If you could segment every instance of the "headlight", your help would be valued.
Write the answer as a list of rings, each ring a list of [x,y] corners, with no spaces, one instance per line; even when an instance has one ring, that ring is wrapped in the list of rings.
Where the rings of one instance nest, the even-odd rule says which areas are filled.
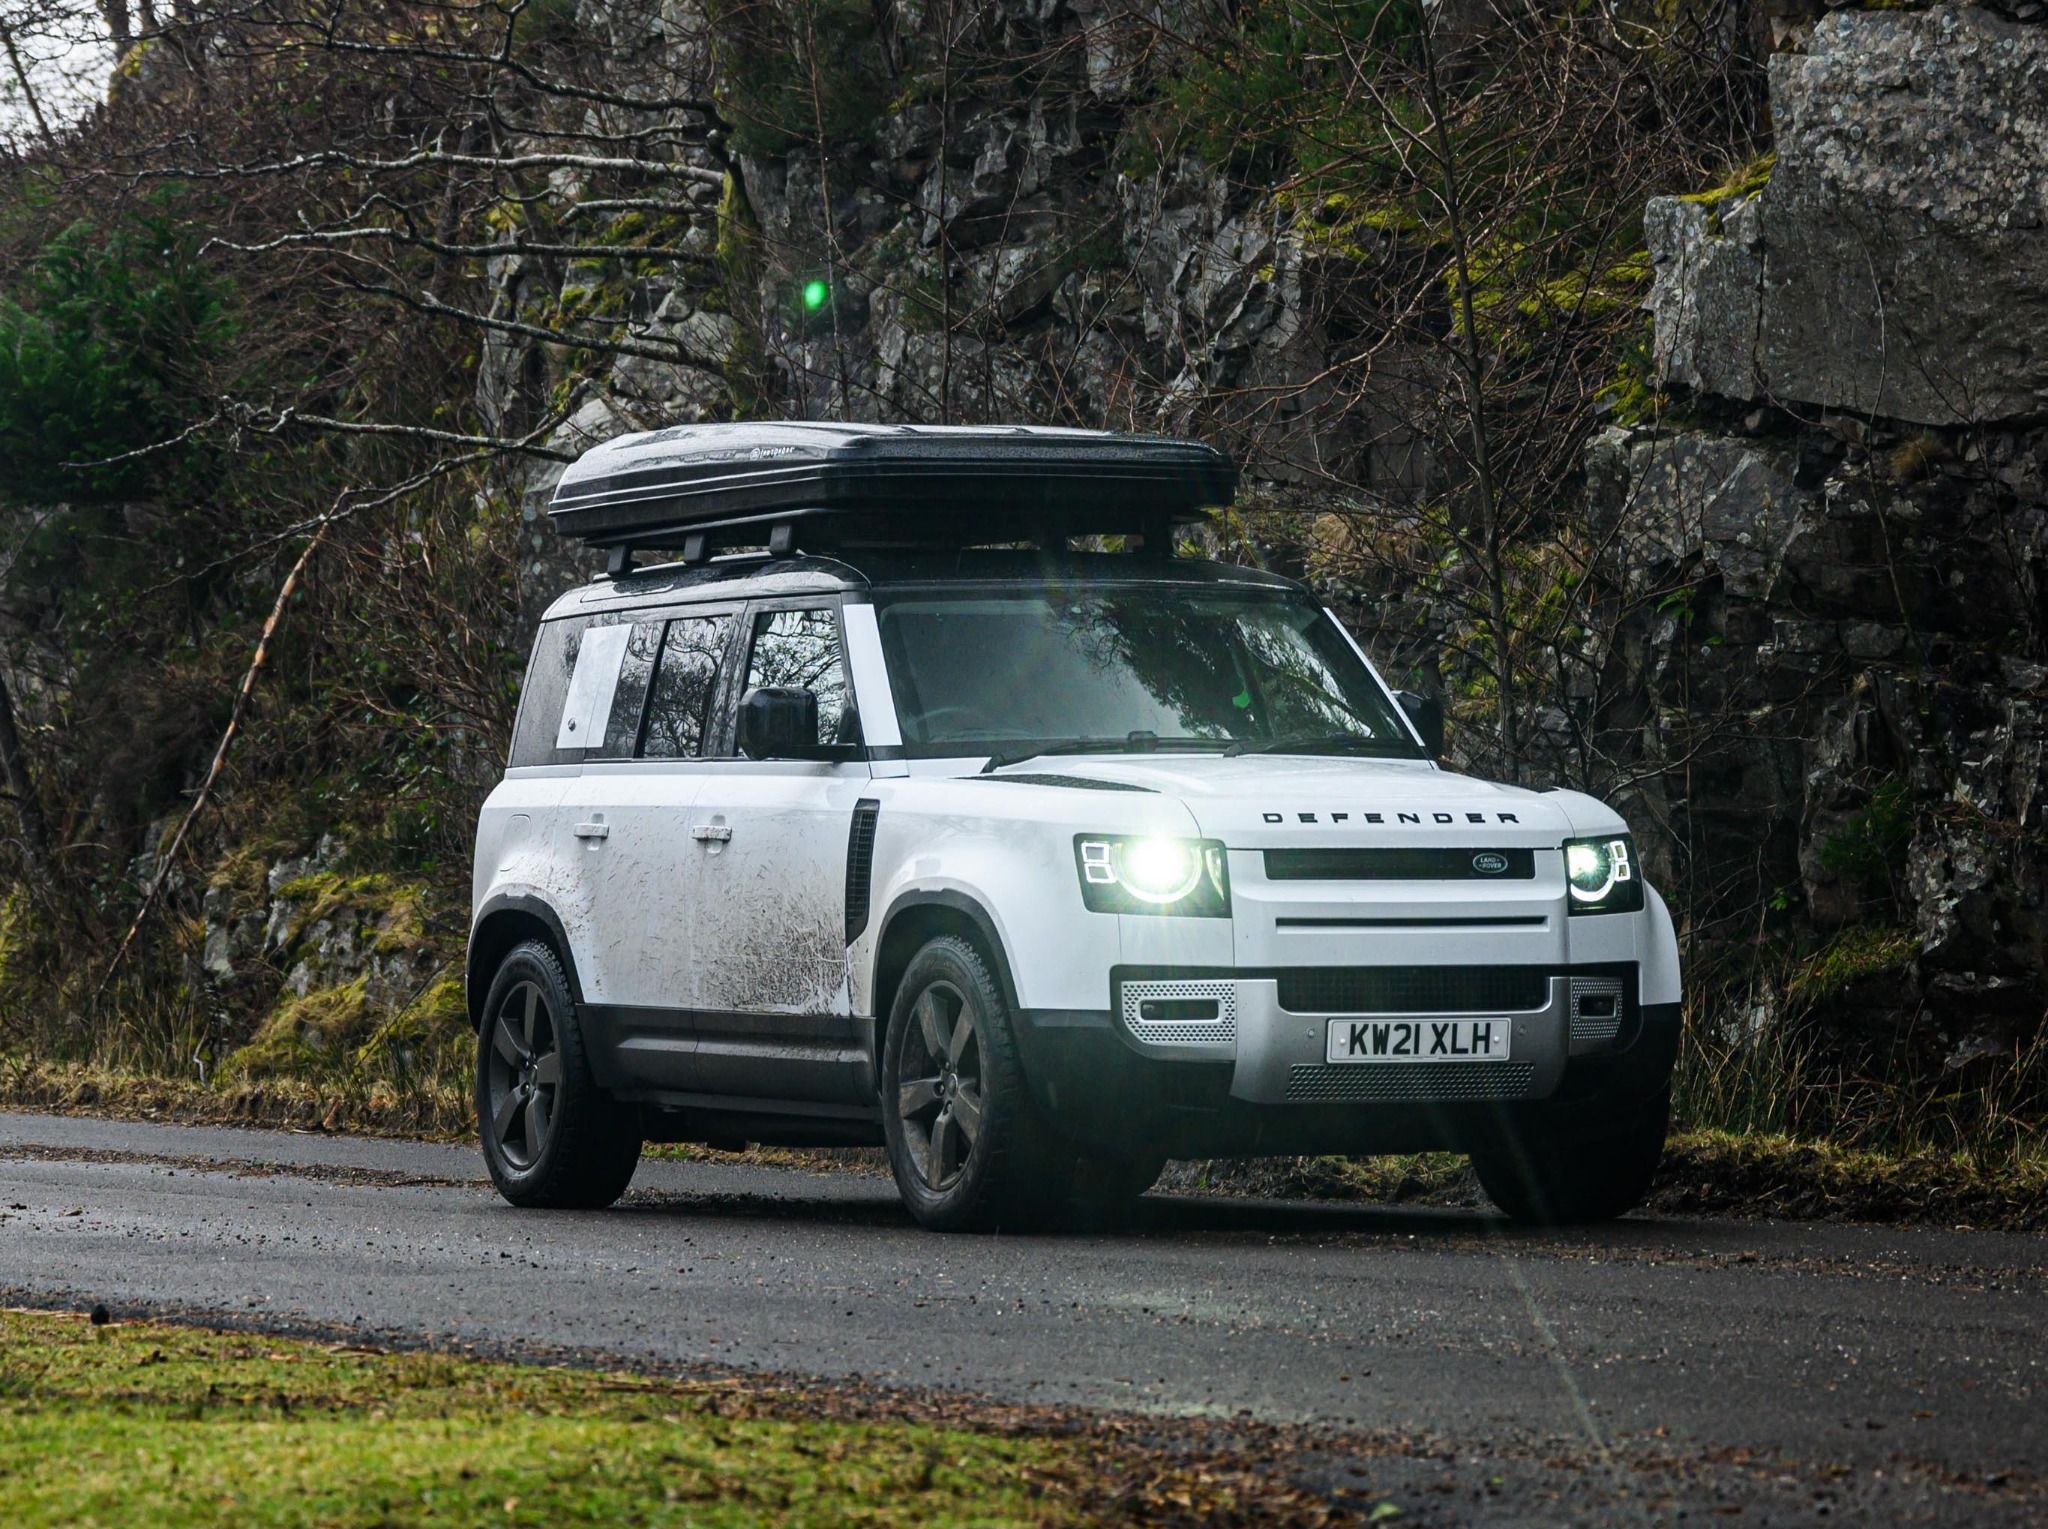
[[[1569,896],[1569,912],[1575,914],[1638,912],[1644,907],[1643,885],[1634,860],[1632,841],[1627,835],[1565,842],[1563,849]]]
[[[1077,835],[1075,845],[1084,905],[1093,912],[1198,916],[1227,916],[1230,910],[1225,846],[1216,841],[1158,837]]]

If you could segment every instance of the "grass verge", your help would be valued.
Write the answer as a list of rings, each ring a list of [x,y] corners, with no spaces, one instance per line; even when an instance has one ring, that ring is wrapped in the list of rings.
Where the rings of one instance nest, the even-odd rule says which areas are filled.
[[[1654,1212],[1971,1226],[2048,1233],[2048,1154],[2007,1154],[1991,1165],[1964,1153],[1855,1150],[1776,1134],[1691,1130],[1673,1135],[1648,1208]],[[0,1107],[193,1123],[228,1124],[452,1140],[471,1140],[470,1101],[451,1090],[405,1097],[375,1092],[348,1097],[292,1081],[217,1087],[88,1067],[0,1057]],[[1454,1206],[1483,1204],[1483,1195],[1464,1158],[1447,1152],[1356,1159],[1312,1158],[1175,1163],[1161,1183],[1165,1190],[1297,1198]],[[660,1156],[887,1173],[880,1151],[805,1152],[761,1148],[735,1154],[691,1146],[649,1149]]]
[[[78,1063],[0,1055],[0,1107],[176,1122],[295,1129],[444,1140],[470,1137],[472,1104],[466,1091],[450,1085],[405,1091],[383,1086],[350,1091],[294,1079],[205,1083]]]
[[[1661,1215],[1712,1214],[1956,1226],[2026,1232],[2048,1232],[2048,1158],[2032,1157],[1988,1167],[1965,1155],[1930,1152],[1900,1155],[1851,1150],[1779,1136],[1696,1130],[1674,1134],[1645,1210]],[[1465,1157],[1447,1152],[1358,1159],[1326,1158],[1198,1162],[1171,1165],[1162,1188],[1294,1198],[1447,1206],[1484,1205],[1484,1197]]]
[[[0,1521],[12,1525],[412,1525],[416,1524],[1041,1525],[1327,1521],[1327,1505],[1274,1481],[1083,1434],[832,1413],[830,1394],[722,1380],[681,1380],[410,1353],[152,1323],[92,1324],[76,1314],[0,1311]]]

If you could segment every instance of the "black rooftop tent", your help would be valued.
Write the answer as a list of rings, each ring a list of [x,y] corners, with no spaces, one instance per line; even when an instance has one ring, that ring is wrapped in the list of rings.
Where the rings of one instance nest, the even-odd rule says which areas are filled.
[[[1136,531],[1156,548],[1170,526],[1232,501],[1237,469],[1225,455],[1200,442],[1162,437],[1037,427],[939,427],[780,422],[682,426],[617,438],[592,449],[566,470],[554,493],[549,516],[563,536],[613,551],[614,569],[626,567],[634,549],[670,549],[695,562],[719,545],[768,545],[773,550],[855,544],[958,546]]]

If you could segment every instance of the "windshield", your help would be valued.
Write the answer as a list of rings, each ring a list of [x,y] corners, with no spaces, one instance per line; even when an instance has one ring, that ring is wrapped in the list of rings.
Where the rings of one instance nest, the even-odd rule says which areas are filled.
[[[878,599],[879,622],[905,747],[912,757],[988,754],[1023,758],[1040,747],[1252,749],[1280,745],[1297,752],[1360,752],[1408,758],[1423,757],[1385,693],[1330,617],[1294,594],[1149,584],[1066,590],[1039,587],[903,593]]]

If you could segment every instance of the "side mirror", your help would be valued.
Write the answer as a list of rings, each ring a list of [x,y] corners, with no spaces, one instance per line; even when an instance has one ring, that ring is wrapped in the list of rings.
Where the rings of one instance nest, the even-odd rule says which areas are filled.
[[[793,758],[815,749],[818,744],[818,711],[816,695],[808,689],[757,686],[741,699],[736,739],[740,753],[750,759]]]
[[[1407,690],[1393,692],[1396,699],[1422,739],[1429,757],[1435,759],[1442,756],[1444,745],[1444,716],[1441,702],[1434,697]]]

